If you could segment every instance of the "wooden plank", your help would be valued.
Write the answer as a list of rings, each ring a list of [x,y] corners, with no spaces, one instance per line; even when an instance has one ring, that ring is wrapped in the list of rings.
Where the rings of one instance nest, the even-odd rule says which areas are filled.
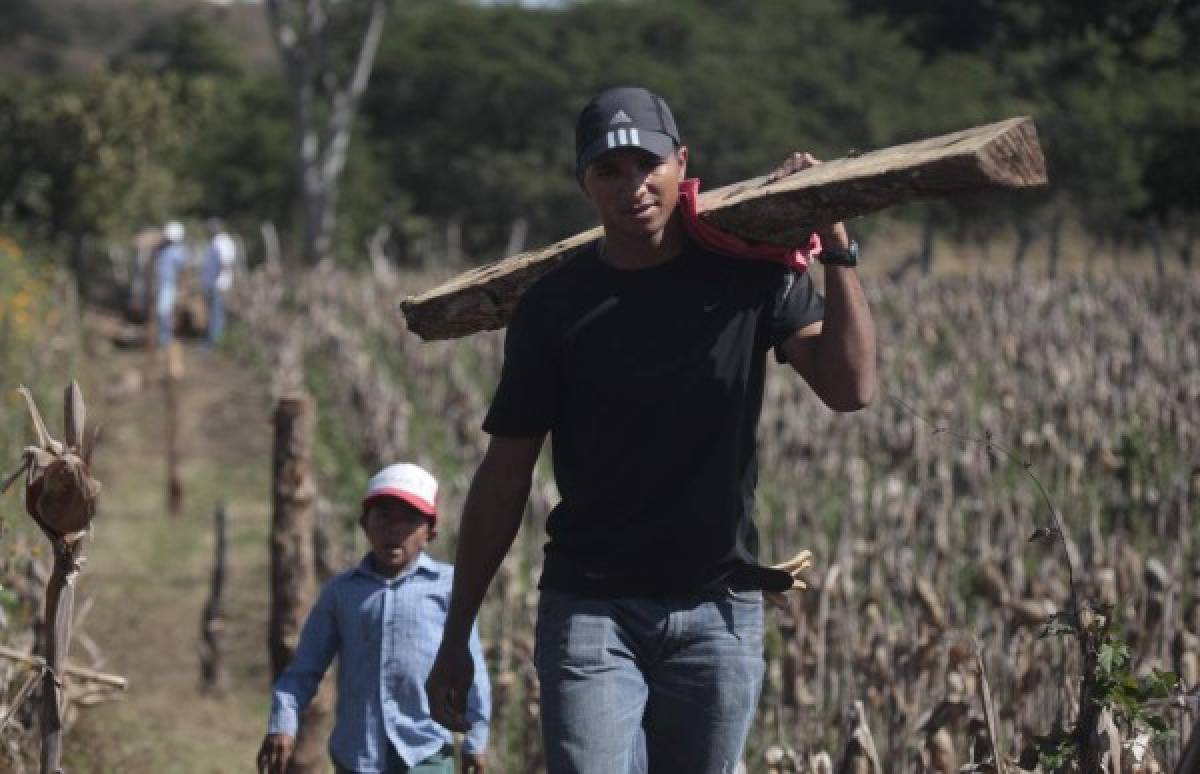
[[[1047,183],[1044,160],[1032,118],[1018,117],[933,138],[830,161],[774,182],[765,175],[701,194],[698,208],[705,221],[747,240],[786,245],[803,243],[817,225],[846,220],[917,199],[949,196],[995,188],[1026,188]],[[465,273],[430,291],[404,300],[401,305],[410,329],[426,340],[453,338],[504,327],[520,296],[537,278],[601,236],[601,228],[594,228],[546,247]]]

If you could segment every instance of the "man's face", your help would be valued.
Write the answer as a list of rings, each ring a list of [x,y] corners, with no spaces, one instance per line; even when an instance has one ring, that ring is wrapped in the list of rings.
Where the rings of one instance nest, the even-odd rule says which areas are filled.
[[[620,235],[635,238],[652,238],[662,233],[675,209],[678,199],[678,187],[686,172],[687,148],[683,147],[664,160],[651,153],[637,148],[623,148],[605,153],[588,166],[581,181],[583,190],[595,209],[609,237]]]
[[[377,571],[384,576],[395,576],[404,570],[422,551],[430,536],[431,523],[430,519],[408,503],[392,497],[381,497],[369,503],[363,521],[363,526],[371,547]]]

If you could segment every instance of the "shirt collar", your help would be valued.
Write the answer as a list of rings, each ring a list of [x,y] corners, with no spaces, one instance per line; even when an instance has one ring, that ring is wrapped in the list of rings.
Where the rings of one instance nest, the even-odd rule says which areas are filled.
[[[402,574],[392,578],[386,578],[375,571],[372,565],[370,552],[364,555],[355,569],[355,572],[388,583],[399,582],[419,572],[431,577],[436,578],[441,574],[436,563],[426,552],[422,551],[412,566]]]

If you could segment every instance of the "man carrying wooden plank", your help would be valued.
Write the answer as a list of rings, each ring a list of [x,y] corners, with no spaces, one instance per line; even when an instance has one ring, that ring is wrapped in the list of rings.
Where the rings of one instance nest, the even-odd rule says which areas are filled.
[[[689,232],[678,203],[689,156],[665,101],[643,88],[617,88],[598,94],[582,111],[576,129],[578,182],[602,221],[604,239],[539,279],[523,296],[509,325],[502,377],[483,427],[492,437],[464,505],[452,599],[440,650],[426,686],[432,716],[446,727],[464,729],[467,691],[473,677],[468,637],[489,583],[519,529],[537,457],[548,432],[552,436],[554,469],[562,499],[549,517],[536,646],[547,769],[558,772],[731,772],[738,763],[753,717],[764,672],[762,591],[790,588],[791,575],[760,567],[752,510],[757,472],[755,443],[768,351],[793,367],[829,407],[843,412],[865,407],[875,391],[875,336],[868,306],[855,271],[857,248],[840,222],[818,227],[827,296],[822,300],[807,273],[781,263],[732,257],[702,246]],[[781,177],[819,162],[800,152],[775,171]]]

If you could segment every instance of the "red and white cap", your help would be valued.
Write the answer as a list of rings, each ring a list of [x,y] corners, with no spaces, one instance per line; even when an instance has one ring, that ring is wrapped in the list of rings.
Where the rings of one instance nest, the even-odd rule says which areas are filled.
[[[365,510],[370,501],[382,497],[393,497],[405,501],[432,519],[436,519],[436,497],[438,485],[434,476],[419,466],[409,463],[399,463],[387,466],[377,473],[368,481],[367,488],[362,504]]]

